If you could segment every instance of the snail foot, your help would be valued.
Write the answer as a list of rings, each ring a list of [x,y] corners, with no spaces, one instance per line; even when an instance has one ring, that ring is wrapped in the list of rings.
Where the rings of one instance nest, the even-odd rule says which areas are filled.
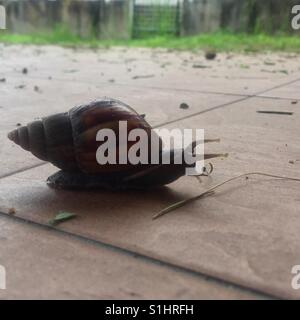
[[[52,188],[56,189],[77,190],[101,189],[114,190],[116,189],[114,185],[107,179],[102,176],[98,175],[88,175],[83,173],[77,172],[66,172],[61,170],[48,177],[47,181],[47,185]]]

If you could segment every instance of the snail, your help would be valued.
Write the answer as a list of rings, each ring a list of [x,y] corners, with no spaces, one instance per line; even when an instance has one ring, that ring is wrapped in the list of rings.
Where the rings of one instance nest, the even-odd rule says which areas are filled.
[[[51,163],[61,170],[47,178],[47,183],[50,187],[68,189],[83,189],[102,188],[112,190],[137,189],[151,188],[168,184],[183,176],[187,167],[194,167],[195,163],[187,165],[187,163],[177,164],[175,160],[178,155],[182,155],[183,150],[169,150],[171,157],[171,162],[167,164],[160,163],[164,153],[161,139],[147,122],[143,115],[138,114],[135,110],[123,102],[109,98],[105,98],[75,107],[66,112],[51,115],[22,126],[8,133],[8,138],[40,159]],[[150,142],[150,137],[155,136],[159,149],[159,162],[155,164],[138,164],[134,165],[129,163],[121,164],[99,164],[95,156],[101,143],[96,139],[98,130],[107,128],[112,129],[116,134],[117,142],[115,152],[119,155],[124,151],[120,143],[121,138],[118,134],[117,129],[120,121],[125,121],[127,125],[127,134],[133,129],[143,129],[146,133],[147,138]],[[211,154],[203,156],[206,159],[221,156],[220,154]],[[131,147],[134,142],[128,142],[127,148]],[[150,143],[148,145],[149,157],[151,156]],[[197,143],[193,141],[192,150],[196,147]]]

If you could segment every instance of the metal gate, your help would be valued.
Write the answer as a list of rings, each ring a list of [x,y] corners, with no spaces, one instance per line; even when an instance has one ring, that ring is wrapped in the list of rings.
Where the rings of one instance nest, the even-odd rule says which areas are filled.
[[[180,11],[179,0],[134,0],[133,17],[133,33],[132,31],[133,38],[141,38],[153,36],[164,35],[172,35],[179,36],[179,24]]]

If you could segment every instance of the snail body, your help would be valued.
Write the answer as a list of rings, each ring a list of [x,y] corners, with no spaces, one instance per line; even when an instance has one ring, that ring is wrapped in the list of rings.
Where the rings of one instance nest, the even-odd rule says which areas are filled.
[[[98,130],[109,128],[115,133],[117,138],[116,153],[118,157],[124,150],[120,144],[121,139],[118,135],[119,121],[126,121],[128,134],[134,129],[143,129],[147,136],[150,159],[151,155],[151,137],[156,136],[148,122],[132,108],[120,101],[114,99],[106,98],[72,108],[68,112],[55,114],[32,122],[25,126],[17,128],[8,134],[8,138],[40,159],[51,163],[62,170],[49,177],[47,181],[50,186],[56,188],[79,189],[104,188],[116,190],[133,188],[138,189],[160,186],[170,183],[185,174],[186,163],[176,165],[174,161],[169,164],[142,164],[132,165],[128,161],[124,164],[105,164],[99,165],[95,156],[100,143],[96,139]],[[160,156],[164,155],[161,139],[156,135]],[[171,150],[171,158],[175,159],[176,150]],[[132,141],[125,147],[129,149],[135,142]]]

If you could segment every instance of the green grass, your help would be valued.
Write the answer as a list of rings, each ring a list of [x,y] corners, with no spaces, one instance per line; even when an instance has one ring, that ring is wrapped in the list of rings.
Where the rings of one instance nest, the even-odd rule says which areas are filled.
[[[11,44],[35,44],[39,45],[52,44],[66,46],[86,46],[95,48],[98,47],[123,46],[134,47],[146,47],[155,48],[160,47],[165,48],[182,50],[207,49],[214,49],[218,51],[267,51],[277,51],[300,52],[300,37],[296,36],[280,34],[271,36],[263,34],[234,34],[226,32],[219,32],[211,34],[202,34],[194,36],[176,38],[169,36],[161,36],[141,39],[121,40],[100,40],[93,38],[87,39],[83,39],[67,31],[65,28],[57,27],[51,32],[28,34],[23,35],[6,33],[0,31],[0,42]]]

